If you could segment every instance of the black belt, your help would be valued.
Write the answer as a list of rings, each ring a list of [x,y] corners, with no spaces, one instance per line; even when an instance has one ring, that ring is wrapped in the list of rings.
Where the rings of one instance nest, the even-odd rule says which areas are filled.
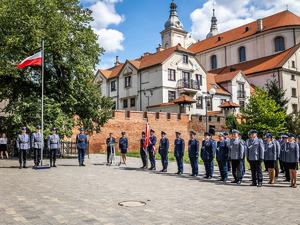
[[[52,144],[58,144],[56,143],[49,143]]]
[[[85,141],[79,141],[79,143],[85,143]]]

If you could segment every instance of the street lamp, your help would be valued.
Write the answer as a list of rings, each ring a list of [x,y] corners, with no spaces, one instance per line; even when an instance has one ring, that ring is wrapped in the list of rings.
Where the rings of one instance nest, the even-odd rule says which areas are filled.
[[[210,106],[210,102],[208,100],[209,98],[213,99],[213,95],[217,94],[216,93],[216,90],[213,88],[209,90],[209,94],[212,96],[208,96],[210,95],[205,96],[206,110],[206,132],[208,132],[208,107]],[[197,97],[199,97],[203,96],[202,92],[201,91],[197,93]]]
[[[153,95],[153,89],[150,89],[150,94],[152,94],[148,96],[146,95],[146,91],[144,88],[144,96],[148,98],[148,113],[149,111],[149,101],[150,99]]]

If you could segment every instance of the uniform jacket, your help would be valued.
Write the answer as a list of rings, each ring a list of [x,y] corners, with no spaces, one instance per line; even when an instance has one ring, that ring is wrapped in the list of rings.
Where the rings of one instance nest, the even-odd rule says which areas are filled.
[[[270,143],[266,143],[265,145],[264,160],[269,161],[275,161],[277,158],[278,151],[277,148],[277,141],[275,140],[271,141]]]
[[[0,138],[0,144],[5,144],[6,146],[7,142],[7,138]]]
[[[232,138],[231,140],[230,138],[230,147],[228,155],[228,158],[232,160],[242,160],[244,156],[244,145],[241,139],[237,138],[236,139]]]
[[[194,138],[195,139],[189,140],[188,144],[188,148],[189,158],[198,158],[199,156],[199,142],[198,140]]]
[[[280,142],[277,140],[275,139],[273,140],[276,146],[276,158],[277,156],[276,161],[277,159],[278,158],[280,157],[280,151],[281,153],[280,148]]]
[[[30,137],[29,135],[25,133],[26,134],[21,133],[23,134],[19,134],[16,141],[17,148],[24,150],[28,150],[30,147]]]
[[[228,141],[224,140],[220,141],[217,142],[216,157],[217,161],[222,161],[228,159],[228,154],[230,146]]]
[[[207,140],[203,140],[202,142],[201,153],[200,152],[202,160],[206,160],[213,159],[216,151],[217,145],[215,140],[211,138]]]
[[[108,137],[110,138],[107,138],[106,142],[107,146],[107,150],[109,150],[110,152],[111,148],[108,144],[111,143],[115,143],[115,141],[116,143],[115,138],[111,137],[113,138]]]
[[[250,161],[256,161],[263,160],[264,158],[264,147],[263,140],[259,138],[256,137],[255,139],[250,139],[248,143],[246,154],[247,160]]]
[[[125,137],[121,137],[119,140],[119,149],[126,150],[128,147],[128,139]]]
[[[174,145],[174,156],[177,157],[183,157],[184,155],[185,147],[185,143],[183,139],[181,138],[177,138],[176,140],[175,138]]]
[[[280,160],[284,162],[285,162],[286,158],[286,152],[289,147],[289,142],[285,143],[282,141],[280,146],[281,146],[280,156]]]
[[[56,134],[50,134],[48,137],[47,145],[49,149],[59,149],[60,147],[60,143],[59,136]]]
[[[32,134],[31,139],[31,147],[34,148],[39,149],[43,148],[44,144],[44,140],[43,135],[42,133],[38,133],[36,132]]]
[[[159,150],[159,154],[168,154],[169,148],[169,142],[168,138],[164,137],[160,139]]]
[[[243,160],[245,158],[247,149],[246,143],[242,138],[241,140],[242,142],[244,147]]]
[[[76,136],[76,140],[77,148],[80,149],[86,149],[87,147],[87,143],[88,143],[86,134],[79,134]]]
[[[140,151],[144,151],[143,146],[145,139],[146,138],[142,138],[140,141]]]
[[[299,147],[297,143],[295,142],[290,142],[288,146],[289,146],[285,153],[286,161],[284,162],[289,163],[294,163],[299,162]]]
[[[154,135],[150,137],[149,140],[150,141],[148,147],[148,151],[153,151],[155,148],[155,146],[157,139]]]

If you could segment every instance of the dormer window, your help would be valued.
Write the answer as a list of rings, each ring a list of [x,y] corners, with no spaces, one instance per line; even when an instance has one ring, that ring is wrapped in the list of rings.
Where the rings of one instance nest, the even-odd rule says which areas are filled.
[[[187,55],[183,55],[183,63],[186,63],[187,65],[188,61],[188,56]]]

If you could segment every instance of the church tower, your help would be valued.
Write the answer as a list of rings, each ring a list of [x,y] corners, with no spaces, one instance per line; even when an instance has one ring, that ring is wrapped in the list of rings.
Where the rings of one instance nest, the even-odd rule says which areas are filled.
[[[183,30],[183,24],[179,21],[177,13],[177,7],[176,3],[172,0],[172,2],[170,8],[170,14],[169,18],[165,24],[165,30],[160,33],[161,34],[162,42],[162,48],[165,49],[172,48],[170,47],[177,46],[179,43],[182,47],[186,48],[186,44],[187,32]]]
[[[213,2],[213,15],[211,21],[211,26],[210,31],[207,35],[206,38],[209,38],[218,34],[219,34],[217,24],[217,19],[215,15],[215,10],[214,5],[215,5]]]

